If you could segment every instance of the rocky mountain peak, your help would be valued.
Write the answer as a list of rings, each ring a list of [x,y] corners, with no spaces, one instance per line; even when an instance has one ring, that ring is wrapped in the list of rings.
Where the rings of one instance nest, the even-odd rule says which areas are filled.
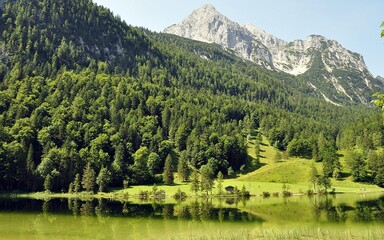
[[[215,12],[219,14],[221,13],[217,12],[216,7],[215,9],[214,5],[210,4],[207,4],[205,5],[199,9],[197,10],[203,10],[211,12]]]
[[[326,100],[335,104],[346,101],[359,102],[365,104],[370,103],[367,98],[372,90],[384,87],[383,81],[372,76],[368,70],[361,55],[350,51],[341,46],[337,41],[328,39],[320,35],[310,35],[304,40],[297,40],[290,42],[282,40],[251,24],[240,25],[232,21],[217,11],[213,5],[206,5],[196,10],[179,24],[172,25],[163,32],[204,42],[215,43],[226,49],[230,49],[239,57],[271,69],[288,73],[305,79],[310,87]]]
[[[233,41],[229,38],[228,31],[236,31],[242,28],[236,23],[231,21],[226,17],[218,12],[213,5],[209,4],[203,6],[203,7],[193,11],[187,18],[183,20],[181,24],[176,24],[169,27],[164,30],[164,32],[169,33],[173,33],[177,35],[196,40],[211,43],[217,43],[231,48],[235,45]]]

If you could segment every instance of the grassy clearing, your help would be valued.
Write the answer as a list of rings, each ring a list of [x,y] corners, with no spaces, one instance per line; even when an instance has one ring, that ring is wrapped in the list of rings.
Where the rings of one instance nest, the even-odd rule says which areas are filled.
[[[260,158],[261,167],[253,172],[240,176],[236,179],[227,181],[226,183],[238,186],[243,184],[250,187],[251,194],[257,194],[264,191],[275,192],[281,192],[284,183],[290,187],[289,190],[295,193],[300,193],[312,188],[309,179],[309,175],[312,163],[313,165],[314,163],[320,173],[322,169],[322,164],[314,162],[313,160],[296,158],[283,159],[279,161],[274,161],[274,157],[276,152],[275,148],[271,146],[267,139],[263,136],[262,140]],[[345,152],[341,152],[341,157],[340,161],[345,173],[349,177],[339,180],[332,179],[332,187],[334,187],[337,192],[354,193],[371,192],[380,192],[384,190],[372,184],[354,183],[348,175],[344,156]],[[248,153],[251,158],[255,158],[254,145],[254,141],[250,141],[248,148]]]
[[[292,158],[286,159],[282,159],[279,161],[275,161],[274,158],[277,151],[274,147],[272,147],[267,139],[263,135],[262,142],[260,148],[260,161],[261,167],[254,171],[238,178],[238,180],[242,181],[246,180],[250,180],[254,182],[275,182],[279,183],[302,184],[308,182],[311,165],[313,161],[306,159]],[[256,157],[254,149],[254,141],[250,141],[248,145],[248,155],[252,158]],[[316,163],[317,168],[320,169],[321,167],[321,163]]]

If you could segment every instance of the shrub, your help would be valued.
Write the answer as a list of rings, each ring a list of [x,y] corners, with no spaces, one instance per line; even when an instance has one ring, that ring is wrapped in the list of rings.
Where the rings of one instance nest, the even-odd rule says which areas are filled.
[[[284,191],[283,192],[283,197],[289,197],[293,195],[292,192],[286,190]]]
[[[123,188],[126,189],[129,187],[129,181],[130,180],[126,179],[124,180],[123,181]]]
[[[187,198],[187,194],[184,192],[180,190],[180,187],[177,192],[174,194],[173,198],[179,201],[183,201]]]
[[[149,192],[147,191],[140,191],[139,194],[139,199],[142,200],[148,200],[149,194]]]
[[[242,197],[249,198],[250,196],[250,192],[246,190],[245,186],[243,184],[242,190],[240,192],[240,196]]]
[[[154,199],[157,200],[161,200],[165,199],[166,194],[164,190],[159,190],[155,192],[153,196]]]
[[[262,195],[265,199],[266,198],[270,197],[271,194],[268,192],[263,192]]]
[[[273,195],[273,197],[279,197],[279,192],[275,192],[271,195]]]

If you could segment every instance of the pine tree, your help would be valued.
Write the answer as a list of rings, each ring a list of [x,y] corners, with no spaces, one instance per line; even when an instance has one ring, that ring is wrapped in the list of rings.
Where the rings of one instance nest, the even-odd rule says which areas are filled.
[[[33,152],[33,147],[31,143],[29,146],[27,157],[27,170],[29,174],[33,174],[35,170],[35,166],[33,157],[34,153]]]
[[[75,176],[75,178],[73,184],[73,192],[78,193],[82,190],[81,189],[80,174],[78,172]]]
[[[103,167],[100,171],[96,179],[96,182],[99,186],[99,192],[104,192],[106,188],[107,188],[111,181],[111,174],[109,170],[107,168]]]
[[[95,183],[95,172],[91,166],[91,163],[88,163],[84,170],[84,172],[82,180],[82,185],[84,189],[88,192],[92,192],[94,191]]]
[[[326,192],[328,188],[332,187],[331,186],[331,182],[328,176],[324,175],[320,175],[317,180],[317,183],[318,185],[323,187],[322,191]]]
[[[167,158],[166,158],[164,167],[163,176],[163,180],[165,184],[171,184],[175,181],[174,180],[172,169],[172,162],[173,162],[172,158],[170,154],[168,154]]]
[[[49,173],[45,178],[44,183],[44,187],[45,191],[49,192],[52,191],[53,184],[53,180],[51,175]]]
[[[256,158],[260,153],[260,144],[259,140],[256,140],[255,142],[254,149]]]
[[[184,182],[188,180],[189,178],[190,172],[188,164],[187,153],[186,151],[183,151],[179,159],[178,166],[178,173],[179,179],[180,179]]]
[[[32,144],[30,144],[29,147],[27,155],[26,171],[27,169],[26,178],[28,190],[35,190],[36,187],[35,172],[34,153]]]
[[[316,185],[318,181],[318,177],[319,177],[318,171],[315,165],[312,162],[310,176],[310,181],[313,185],[313,188],[316,193]]]
[[[219,171],[219,173],[217,175],[217,184],[218,194],[221,195],[222,193],[222,185],[224,176],[223,175],[221,171]]]
[[[154,175],[155,174],[159,173],[160,170],[161,172],[161,161],[160,157],[157,153],[153,152],[151,153],[150,153],[148,158],[147,165],[149,172]]]
[[[201,176],[201,191],[206,191],[207,195],[210,190],[211,192],[214,184],[214,180],[213,182],[214,175],[212,170],[209,165],[204,165],[200,168]]]
[[[124,157],[125,159],[124,152],[125,150],[123,144],[120,144],[116,147],[115,152],[114,160],[111,165],[113,174],[113,176],[118,182],[118,180],[122,180],[122,174],[126,169],[126,167],[124,163]]]
[[[73,183],[72,181],[69,185],[68,189],[68,193],[72,194],[74,190],[73,189]]]
[[[193,191],[197,196],[197,193],[200,189],[200,185],[199,176],[197,172],[198,171],[193,171],[191,177],[190,182],[191,180],[191,191]]]

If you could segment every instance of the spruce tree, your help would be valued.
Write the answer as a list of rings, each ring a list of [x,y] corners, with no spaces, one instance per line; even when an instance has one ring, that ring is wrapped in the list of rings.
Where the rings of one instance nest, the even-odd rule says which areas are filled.
[[[311,168],[310,177],[310,181],[313,185],[313,189],[315,193],[316,191],[316,185],[318,181],[319,174],[317,169],[314,163],[312,163]]]
[[[185,182],[189,179],[190,172],[188,164],[187,152],[185,151],[184,150],[181,154],[181,155],[178,162],[178,173],[179,179]]]
[[[103,167],[100,171],[96,179],[96,182],[99,186],[99,192],[104,192],[110,183],[111,181],[111,174],[109,170],[107,168]]]
[[[212,170],[208,164],[207,165],[203,165],[200,169],[201,173],[201,190],[206,192],[208,195],[208,192],[212,191],[213,186],[214,184],[214,180],[213,182],[214,175]]]
[[[197,196],[197,193],[200,189],[200,185],[199,176],[197,172],[198,171],[193,171],[191,177],[190,182],[191,180],[191,191],[193,191]]]
[[[173,162],[172,158],[170,154],[168,154],[167,158],[166,158],[164,167],[163,176],[163,182],[166,184],[172,184],[174,181],[173,173],[172,168],[172,162]]]
[[[84,170],[84,172],[82,180],[82,185],[85,190],[85,191],[89,192],[93,192],[94,191],[95,183],[95,172],[92,167],[91,164],[92,163],[88,163]]]
[[[49,173],[45,178],[44,183],[44,187],[45,191],[49,192],[52,191],[53,184],[53,180],[51,175]]]
[[[255,142],[254,149],[256,158],[260,153],[260,143],[257,139]]]
[[[33,147],[31,143],[29,146],[27,157],[27,170],[29,174],[33,174],[35,169],[35,166],[33,157],[34,153],[33,152]]]
[[[81,184],[80,175],[81,174],[77,173],[74,180],[73,185],[73,192],[78,193],[81,191]]]
[[[222,185],[224,176],[223,175],[221,171],[219,171],[219,173],[217,175],[217,184],[218,194],[221,195],[223,191],[222,190]]]

